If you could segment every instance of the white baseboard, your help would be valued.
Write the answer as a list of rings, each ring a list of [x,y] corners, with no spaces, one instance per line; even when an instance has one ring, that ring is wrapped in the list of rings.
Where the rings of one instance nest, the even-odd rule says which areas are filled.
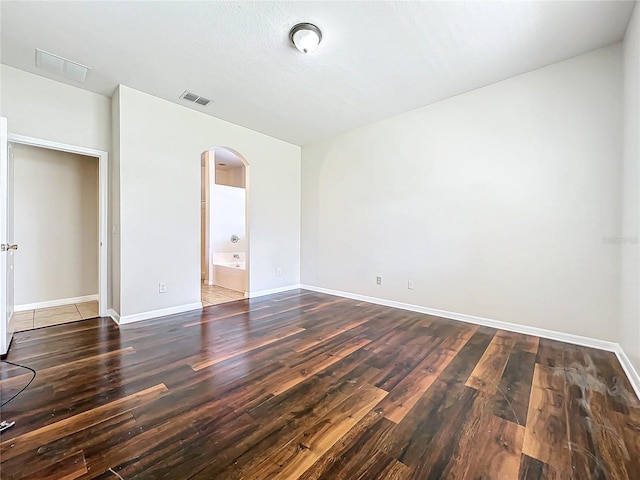
[[[291,285],[265,290],[250,292],[244,295],[249,298],[255,298],[259,297],[273,294],[280,293],[296,289],[303,288],[300,284],[294,284],[296,285]]]
[[[18,305],[14,305],[14,311],[17,312],[32,310],[36,309],[53,307],[73,304],[99,300],[99,294],[92,294],[94,295],[89,295],[77,297],[73,297],[61,299]]]
[[[638,398],[640,399],[640,377],[620,345],[614,342],[540,328],[517,324],[470,315],[431,308],[373,297],[302,284],[296,287],[299,288],[360,301],[432,315],[465,322],[513,332],[536,336],[543,338],[565,342],[612,352],[616,354]]]
[[[637,396],[640,400],[640,376],[638,372],[634,367],[630,360],[622,348],[618,343],[617,345],[617,349],[615,352],[619,361],[629,380],[631,384],[634,389]]]
[[[109,309],[107,313],[109,314],[107,315],[113,319],[115,323],[119,324],[120,322],[120,316],[115,310],[111,309]]]
[[[196,302],[189,304],[181,305],[157,310],[139,313],[130,315],[120,316],[117,322],[119,325],[123,325],[135,322],[181,313],[202,309],[202,302]]]

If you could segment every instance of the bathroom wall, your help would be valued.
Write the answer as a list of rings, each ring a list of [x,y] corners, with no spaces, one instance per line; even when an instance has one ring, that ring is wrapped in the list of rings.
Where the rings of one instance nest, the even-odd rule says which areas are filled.
[[[245,170],[242,166],[237,168],[229,169],[224,169],[216,168],[215,183],[219,185],[228,185],[226,186],[245,188]]]
[[[202,244],[202,269],[204,282],[209,285],[217,285],[243,292],[247,292],[247,253],[248,243],[246,231],[246,190],[242,188],[217,184],[218,177],[218,169],[212,169],[214,156],[209,152],[203,153],[202,179],[201,186],[203,235],[201,240]],[[224,280],[220,283],[221,276],[220,268],[213,265],[214,261],[220,265],[220,253],[239,255],[238,261],[245,262],[245,268],[233,273],[234,282]],[[240,175],[230,175],[230,179],[244,179],[244,168],[238,168]],[[239,237],[236,243],[231,241],[232,235]],[[226,259],[223,264],[232,260]],[[226,174],[228,172],[219,170]]]
[[[241,188],[225,186],[226,185],[213,185],[211,189],[210,205],[211,215],[211,228],[210,232],[211,246],[212,253],[221,253],[246,252],[247,246],[247,241],[245,223],[245,190]],[[238,243],[232,243],[230,239],[232,235],[237,235],[239,239]]]
[[[203,152],[201,159],[201,214],[202,234],[201,238],[202,250],[202,275],[206,283],[210,285],[215,284],[214,268],[211,264],[216,255],[222,253],[240,253],[240,261],[246,262],[248,243],[246,231],[246,207],[245,170],[244,166],[233,168],[228,167],[219,168],[216,161],[215,149]],[[244,286],[238,290],[245,293],[247,284],[247,275],[244,269],[240,283]],[[238,240],[235,244],[230,240],[233,235],[238,236]]]

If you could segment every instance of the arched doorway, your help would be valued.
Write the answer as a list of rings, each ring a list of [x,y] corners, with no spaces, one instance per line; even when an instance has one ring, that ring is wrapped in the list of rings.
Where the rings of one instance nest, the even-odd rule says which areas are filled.
[[[248,194],[249,164],[243,156],[234,150],[227,147],[220,146],[204,151],[201,156],[201,296],[204,307],[242,299],[248,297],[249,287],[249,241]]]

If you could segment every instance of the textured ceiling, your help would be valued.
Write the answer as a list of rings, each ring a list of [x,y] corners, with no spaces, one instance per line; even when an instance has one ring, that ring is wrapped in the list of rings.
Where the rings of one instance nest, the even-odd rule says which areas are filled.
[[[34,68],[36,47],[92,67],[86,84],[76,86],[110,96],[119,83],[293,143],[302,145],[416,108],[619,41],[623,37],[634,3],[613,1],[401,2],[177,2],[116,1],[54,2],[1,1],[1,63],[52,78],[58,78]],[[304,56],[288,44],[288,31],[294,24],[305,21],[317,24],[323,30],[323,41],[316,52]],[[214,100],[207,108],[177,99],[186,89]]]

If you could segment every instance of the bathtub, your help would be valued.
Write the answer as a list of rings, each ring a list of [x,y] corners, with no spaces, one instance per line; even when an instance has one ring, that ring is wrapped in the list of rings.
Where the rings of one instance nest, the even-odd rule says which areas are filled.
[[[245,293],[247,291],[246,256],[245,252],[234,252],[230,253],[215,253],[212,255],[208,285],[216,285],[236,291]],[[233,258],[235,254],[240,258]]]

